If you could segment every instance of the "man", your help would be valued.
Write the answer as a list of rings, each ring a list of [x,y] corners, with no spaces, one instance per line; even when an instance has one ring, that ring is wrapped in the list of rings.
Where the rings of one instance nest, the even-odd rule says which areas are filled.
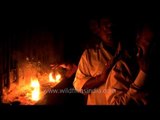
[[[109,91],[106,95],[106,104],[109,105],[127,105],[131,104],[142,105],[147,105],[148,103],[148,91],[146,91],[146,85],[148,77],[149,61],[149,54],[151,46],[151,43],[153,39],[153,33],[149,27],[148,26],[144,26],[142,30],[139,33],[139,37],[138,37],[136,42],[138,51],[137,54],[137,61],[139,69],[134,69],[134,67],[136,64],[136,62],[132,61],[135,59],[131,58],[123,58],[118,61],[113,67],[111,71],[108,76],[105,86],[106,89],[114,89],[115,92],[109,93]],[[138,70],[138,73],[133,73]]]
[[[113,91],[105,91],[105,84],[111,67],[115,60],[117,54],[120,49],[120,45],[118,45],[118,42],[113,39],[112,38],[112,32],[111,30],[112,24],[109,18],[108,17],[106,18],[102,18],[98,21],[94,21],[94,26],[90,26],[93,31],[93,33],[97,34],[102,41],[99,45],[98,43],[95,48],[86,49],[82,55],[79,63],[74,82],[73,83],[74,86],[76,90],[84,94],[88,94],[88,98],[87,103],[89,105],[105,105],[106,103],[106,98],[105,96],[106,92],[115,92]]]

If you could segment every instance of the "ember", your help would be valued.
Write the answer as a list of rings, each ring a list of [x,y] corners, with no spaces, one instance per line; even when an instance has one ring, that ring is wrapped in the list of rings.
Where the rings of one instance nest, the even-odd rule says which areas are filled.
[[[49,80],[50,82],[54,82],[59,83],[60,82],[61,76],[59,73],[57,74],[53,77],[53,73],[50,73],[49,76]]]

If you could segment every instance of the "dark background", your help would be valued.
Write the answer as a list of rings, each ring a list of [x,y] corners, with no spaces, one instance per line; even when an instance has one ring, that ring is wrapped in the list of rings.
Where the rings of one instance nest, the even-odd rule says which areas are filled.
[[[100,11],[92,10],[88,11],[82,10],[84,11],[76,10],[67,10],[57,11],[59,10],[53,11],[30,11],[11,11],[3,17],[2,26],[2,38],[1,45],[5,44],[9,44],[13,49],[18,50],[31,49],[33,52],[33,48],[38,49],[43,46],[49,47],[53,46],[53,49],[48,51],[54,51],[53,56],[56,56],[56,62],[62,59],[69,59],[77,64],[83,50],[84,50],[87,45],[85,44],[92,44],[92,41],[90,41],[89,21],[90,19],[108,15],[112,17],[114,22],[118,25],[117,29],[119,37],[126,40],[125,42],[128,42],[135,38],[135,31],[138,25],[148,22],[154,24],[155,29],[159,29],[159,21],[157,13],[149,13],[146,11],[142,12],[138,11],[130,12],[115,12],[104,10]]]

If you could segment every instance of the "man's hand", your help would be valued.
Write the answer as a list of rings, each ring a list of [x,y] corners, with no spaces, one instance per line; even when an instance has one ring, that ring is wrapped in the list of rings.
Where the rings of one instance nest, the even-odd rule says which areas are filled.
[[[49,66],[51,66],[51,69],[55,70],[60,69],[62,68],[66,70],[65,75],[63,75],[67,78],[70,78],[76,71],[77,70],[77,66],[74,64],[59,64],[61,65],[57,64],[53,64]]]

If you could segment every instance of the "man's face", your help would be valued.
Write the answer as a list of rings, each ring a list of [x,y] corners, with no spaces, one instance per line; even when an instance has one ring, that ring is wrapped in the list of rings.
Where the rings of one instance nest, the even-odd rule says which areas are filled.
[[[111,26],[112,26],[111,22],[108,18],[104,18],[100,20],[99,33],[99,35],[106,44],[109,44],[113,42],[111,39],[111,33],[112,35]]]

